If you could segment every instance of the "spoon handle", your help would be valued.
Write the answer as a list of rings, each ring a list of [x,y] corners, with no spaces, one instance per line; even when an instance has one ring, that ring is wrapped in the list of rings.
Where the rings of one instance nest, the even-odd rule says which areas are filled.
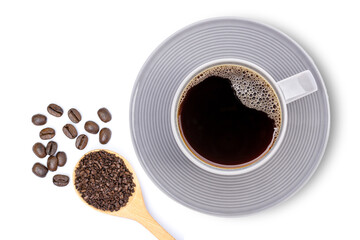
[[[153,218],[148,212],[145,208],[141,213],[135,216],[133,216],[133,219],[141,224],[146,228],[156,237],[160,240],[171,240],[175,239],[157,222]]]

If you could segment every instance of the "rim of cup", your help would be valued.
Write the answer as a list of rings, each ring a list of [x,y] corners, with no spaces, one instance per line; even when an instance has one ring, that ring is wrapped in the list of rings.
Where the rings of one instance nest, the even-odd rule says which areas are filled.
[[[285,99],[280,89],[270,74],[260,67],[255,64],[245,60],[230,58],[224,58],[207,62],[199,66],[189,73],[180,84],[174,96],[171,107],[171,126],[173,135],[178,145],[181,150],[189,160],[202,169],[212,173],[223,175],[236,175],[246,173],[254,170],[269,161],[271,158],[279,148],[284,138],[287,127],[287,109]],[[181,135],[178,120],[178,109],[180,97],[182,95],[183,91],[188,84],[196,75],[209,68],[219,65],[223,65],[228,64],[239,65],[250,69],[256,72],[260,75],[264,77],[274,90],[280,102],[281,116],[281,125],[279,134],[275,142],[268,151],[264,153],[250,163],[244,166],[234,167],[229,168],[212,165],[199,158],[194,154],[191,151],[186,145]]]

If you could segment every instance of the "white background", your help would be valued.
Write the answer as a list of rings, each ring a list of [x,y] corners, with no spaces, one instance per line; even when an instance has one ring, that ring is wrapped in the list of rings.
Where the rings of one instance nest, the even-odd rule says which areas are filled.
[[[60,128],[69,121],[66,115],[58,119],[47,114],[46,108],[49,103],[59,103],[66,111],[71,107],[79,108],[84,120],[75,126],[82,132],[85,120],[94,120],[102,126],[109,126],[113,131],[113,137],[106,147],[125,156],[133,166],[141,182],[146,204],[151,213],[176,239],[359,239],[360,189],[360,172],[359,141],[360,131],[359,106],[360,84],[359,77],[360,35],[359,31],[360,13],[355,1],[258,1],[254,0],[180,1],[66,1],[19,1],[0,1],[0,96],[1,122],[0,215],[1,221],[0,239],[155,239],[147,230],[134,221],[105,215],[91,209],[80,201],[71,185],[64,188],[55,187],[52,183],[53,173],[49,173],[45,179],[35,177],[31,171],[32,165],[37,161],[45,163],[46,159],[38,159],[32,152],[32,145],[39,140],[38,133],[41,128],[31,124],[31,116],[36,113],[45,113],[48,117],[48,126],[55,127],[58,133],[54,139],[68,155],[68,164],[56,172],[71,174],[73,167],[82,154],[94,148],[101,148],[96,136],[90,136],[89,144],[83,152],[75,149],[73,140],[66,139]],[[201,19],[220,16],[239,16],[261,21],[276,27],[295,39],[313,58],[323,76],[331,102],[331,133],[328,147],[320,167],[311,180],[301,191],[289,200],[275,207],[253,215],[234,218],[215,217],[193,211],[172,200],[154,185],[141,167],[132,146],[129,127],[129,102],[133,84],[142,65],[153,49],[172,33],[185,26]],[[100,122],[95,112],[104,105],[113,113],[113,120],[106,124]]]

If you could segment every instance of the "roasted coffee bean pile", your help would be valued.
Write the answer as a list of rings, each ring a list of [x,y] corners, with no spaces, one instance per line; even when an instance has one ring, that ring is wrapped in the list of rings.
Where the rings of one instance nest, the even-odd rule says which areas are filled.
[[[45,177],[49,171],[55,171],[66,164],[67,160],[66,152],[57,152],[58,144],[54,141],[49,141],[46,146],[39,142],[33,145],[33,151],[36,156],[40,158],[48,157],[46,166],[39,162],[34,164],[32,170],[35,175],[41,177]],[[63,133],[70,139],[75,139],[75,147],[80,150],[83,150],[87,146],[89,139],[87,135],[83,134],[78,135],[78,131],[73,124],[67,123],[62,128]],[[99,142],[102,144],[107,144],[111,137],[111,130],[107,128],[100,129],[98,124],[93,121],[87,121],[84,125],[84,130],[92,134],[97,134],[100,130],[99,137]],[[49,140],[55,137],[56,133],[55,129],[48,127],[42,129],[39,133],[40,138],[43,140]],[[49,114],[56,117],[61,117],[65,111],[59,105],[51,104],[46,108]],[[82,119],[80,112],[75,108],[71,108],[68,112],[68,118],[75,124],[79,123]],[[111,114],[107,108],[100,108],[97,113],[101,121],[105,123],[109,122],[112,118]],[[53,183],[57,186],[66,186],[69,181],[69,176],[59,174],[54,176]],[[31,120],[34,125],[39,126],[45,125],[48,119],[44,114],[35,114]]]
[[[112,154],[102,150],[87,154],[81,159],[77,168],[75,171],[75,187],[83,199],[90,205],[98,209],[106,211],[117,211],[126,205],[130,197],[135,190],[135,185],[132,174],[127,168],[122,159],[113,154]]]

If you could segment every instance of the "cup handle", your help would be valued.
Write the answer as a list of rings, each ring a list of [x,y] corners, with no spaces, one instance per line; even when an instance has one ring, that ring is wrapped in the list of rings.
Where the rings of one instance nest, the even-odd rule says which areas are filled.
[[[290,103],[306,96],[318,90],[318,88],[315,79],[312,74],[309,70],[307,70],[297,74],[280,81],[276,83],[279,88],[281,91],[285,99],[286,104]]]

